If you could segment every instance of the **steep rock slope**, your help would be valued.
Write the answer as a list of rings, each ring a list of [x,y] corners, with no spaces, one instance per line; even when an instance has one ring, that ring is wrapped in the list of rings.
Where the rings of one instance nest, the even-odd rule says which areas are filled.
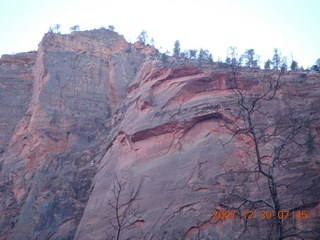
[[[253,220],[248,222],[238,217],[233,220],[212,220],[212,210],[226,209],[232,190],[247,198],[260,199],[269,193],[264,179],[251,180],[242,176],[230,174],[230,169],[242,170],[255,167],[246,149],[254,144],[246,137],[232,137],[232,133],[224,123],[240,123],[237,108],[238,101],[232,69],[173,58],[161,59],[160,54],[153,47],[139,43],[131,44],[115,32],[102,29],[82,32],[74,32],[70,35],[46,34],[39,46],[38,52],[1,57],[0,66],[0,98],[7,101],[0,106],[1,142],[0,164],[1,168],[0,191],[0,239],[115,239],[118,233],[121,239],[200,239],[200,235],[215,239],[270,239],[271,220]],[[311,231],[319,234],[317,212],[319,205],[319,147],[315,145],[320,141],[315,128],[312,133],[312,151],[307,158],[297,156],[279,173],[279,185],[294,187],[296,192],[281,190],[280,197],[293,206],[283,206],[288,209],[303,205],[308,212],[309,219],[293,219],[290,224],[305,231],[304,237],[312,239]],[[288,73],[282,77],[282,86],[274,102],[259,106],[261,110],[279,115],[292,108],[306,110],[311,103],[319,107],[317,100],[320,95],[320,74]],[[245,89],[258,92],[269,84],[263,71],[248,71],[244,69],[238,75],[240,85]],[[307,151],[304,140],[308,136],[302,133],[300,152]],[[116,221],[122,219],[126,223],[120,231]],[[296,152],[292,148],[292,157]]]
[[[1,229],[2,239],[57,239],[72,236],[79,221],[88,196],[92,177],[94,176],[100,150],[98,146],[103,135],[108,134],[113,124],[111,119],[112,113],[126,96],[126,89],[136,73],[144,59],[157,53],[154,49],[141,48],[138,44],[134,46],[126,42],[123,37],[114,32],[107,30],[97,30],[85,32],[76,32],[70,35],[46,34],[41,43],[35,60],[35,54],[23,55],[2,58],[1,67],[6,70],[0,73],[5,76],[1,79],[1,98],[8,96],[9,104],[1,106],[4,118],[2,126],[4,132],[1,143],[2,150],[1,167]],[[13,93],[9,87],[3,88],[5,83],[15,86],[20,80],[21,93]],[[9,60],[13,62],[14,68],[7,67]],[[9,113],[17,111],[17,117]],[[23,65],[15,66],[21,60]],[[35,63],[31,74],[30,67]],[[14,133],[10,135],[10,131],[15,128]],[[31,83],[33,90],[31,99]],[[19,113],[16,105],[21,108]],[[149,52],[148,57],[144,51]]]
[[[246,147],[253,144],[249,139],[238,137],[231,141],[233,133],[223,126],[225,122],[237,122],[237,98],[231,72],[214,67],[213,71],[188,63],[179,63],[173,58],[169,65],[145,63],[129,89],[128,95],[123,104],[124,111],[121,122],[108,149],[101,162],[93,183],[93,189],[81,221],[77,229],[76,239],[115,239],[120,228],[120,239],[207,239],[202,237],[213,239],[258,239],[269,239],[272,222],[267,220],[247,223],[239,218],[235,220],[214,220],[212,211],[226,209],[222,200],[230,198],[231,189],[240,189],[241,194],[256,199],[262,199],[269,194],[266,182],[261,179],[254,182],[246,182],[243,177],[226,174],[231,170],[253,168],[252,161],[246,151]],[[306,161],[300,158],[293,160],[288,167],[282,170],[281,183],[295,185],[298,192],[305,191],[309,193],[302,196],[294,192],[283,192],[279,198],[293,197],[297,201],[286,207],[290,209],[302,202],[310,204],[308,210],[311,220],[305,220],[302,224],[303,228],[315,229],[318,223],[316,210],[311,210],[319,204],[319,152]],[[285,103],[290,101],[292,106],[308,105],[320,96],[319,75],[310,76],[307,81],[305,75],[289,74],[283,77],[283,84],[278,98],[271,105],[261,106],[261,110],[272,112],[286,112],[288,107]],[[263,73],[242,72],[239,77],[244,87],[253,75],[255,80],[248,85],[248,89],[259,91],[269,84]],[[128,208],[128,212],[117,206],[118,202]],[[245,231],[247,224],[256,231]],[[292,179],[297,179],[298,184],[292,182]],[[127,227],[126,221],[133,223]],[[117,220],[124,221],[118,225]],[[257,207],[257,211],[265,209]],[[302,83],[304,88],[299,90]]]
[[[36,52],[29,52],[31,53],[19,54],[13,56],[7,55],[2,56],[0,63],[0,95],[1,99],[0,118],[0,125],[1,129],[0,136],[0,154],[4,153],[9,143],[9,141],[16,126],[19,121],[24,115],[31,99],[32,87],[32,80],[31,69],[35,62],[36,56]]]

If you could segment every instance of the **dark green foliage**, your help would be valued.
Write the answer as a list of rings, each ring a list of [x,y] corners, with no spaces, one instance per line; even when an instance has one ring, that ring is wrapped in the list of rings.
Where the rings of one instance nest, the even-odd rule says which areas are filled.
[[[181,51],[180,47],[180,43],[179,40],[176,40],[174,44],[173,55],[175,57],[179,57],[180,55],[180,51]]]
[[[142,31],[140,31],[142,32],[138,35],[137,40],[143,43],[144,44],[146,44],[148,39],[148,35],[146,31],[144,30]]]
[[[196,49],[191,49],[184,51],[180,53],[180,57],[187,59],[199,60],[197,61],[201,62],[206,62],[211,64],[213,61],[212,55],[208,50],[200,49],[199,51]]]
[[[208,63],[212,65],[213,63],[213,61],[212,54],[210,53],[208,61]]]
[[[297,61],[293,60],[292,61],[290,67],[290,68],[292,71],[296,71],[298,69],[298,65]]]
[[[271,69],[271,63],[272,63],[270,59],[269,59],[265,62],[264,67],[264,69],[269,70]]]
[[[317,66],[319,65],[314,65],[311,67],[311,71],[312,70],[319,72],[320,72],[320,67]]]
[[[275,70],[279,70],[281,66],[281,55],[280,51],[276,48],[274,50],[274,54],[272,59],[273,69]]]
[[[226,59],[226,63],[229,65],[234,66],[241,66],[242,62],[242,56],[239,56],[237,52],[237,48],[233,46],[231,46],[230,48],[229,46],[228,54]]]
[[[168,60],[168,55],[166,53],[162,53],[160,58],[162,62],[166,63]]]
[[[209,50],[206,50],[201,48],[200,50],[194,49],[184,50],[186,51],[181,52],[181,49],[179,40],[176,40],[174,44],[173,52],[173,56],[176,57],[180,57],[186,59],[198,60],[200,64],[201,63],[206,63],[213,64],[213,60],[212,55]]]
[[[188,52],[188,58],[190,59],[194,59],[194,61],[197,57],[197,51],[199,50],[193,49],[189,49]]]
[[[198,58],[197,58],[199,62],[207,62],[211,64],[213,63],[212,54],[207,50],[205,50],[201,48],[198,54]]]
[[[52,27],[49,27],[48,33],[51,33],[60,34],[60,30],[59,32],[60,28],[60,24],[56,24]]]
[[[116,28],[112,25],[109,25],[108,28],[109,30],[114,31],[115,29]]]
[[[255,53],[254,49],[247,49],[244,54],[244,58],[246,61],[246,63],[245,63],[247,67],[258,67],[258,60],[255,54]]]
[[[226,64],[231,65],[231,58],[227,56],[225,62]]]
[[[189,58],[189,55],[187,51],[182,52],[180,53],[180,57],[187,59]]]
[[[312,66],[311,69],[312,70],[319,72],[320,72],[320,58],[318,58],[315,65]]]
[[[80,30],[80,26],[79,25],[75,25],[71,27],[70,26],[70,31],[79,31]]]
[[[286,61],[284,61],[281,66],[281,71],[284,71],[282,72],[287,71],[287,66]]]

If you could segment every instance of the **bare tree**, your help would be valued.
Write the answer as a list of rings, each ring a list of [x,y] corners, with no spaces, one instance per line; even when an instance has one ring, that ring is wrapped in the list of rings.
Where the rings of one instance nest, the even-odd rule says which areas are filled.
[[[123,181],[119,180],[118,176],[116,174],[113,181],[112,193],[112,197],[108,200],[107,205],[110,207],[113,214],[109,219],[109,222],[115,232],[116,233],[110,236],[109,233],[107,239],[114,239],[119,240],[121,235],[125,229],[129,228],[138,218],[138,210],[137,197],[140,187],[140,183],[137,189],[132,188],[127,191],[126,190],[127,185],[127,181]]]
[[[267,238],[277,240],[295,237],[302,239],[319,239],[319,232],[313,232],[297,227],[294,222],[284,221],[283,213],[293,214],[297,211],[314,208],[320,202],[319,198],[311,196],[316,194],[316,190],[320,186],[317,170],[312,169],[306,170],[292,169],[292,163],[294,159],[300,159],[307,154],[306,143],[302,137],[306,131],[316,131],[320,121],[319,100],[315,100],[307,106],[302,106],[281,100],[286,105],[277,112],[271,109],[280,105],[278,94],[282,87],[282,77],[285,71],[265,71],[240,78],[241,61],[234,59],[231,63],[231,76],[234,86],[234,91],[237,101],[236,106],[237,112],[234,117],[235,121],[225,120],[220,124],[232,133],[232,138],[222,146],[225,146],[235,139],[240,140],[245,140],[249,142],[244,150],[251,165],[241,169],[226,169],[226,174],[233,182],[230,186],[228,194],[222,201],[223,207],[239,210],[245,208],[250,209],[266,209],[271,211],[270,218],[270,234]],[[269,194],[263,196],[246,194],[243,189],[250,184],[262,189]],[[289,182],[282,181],[283,175],[291,171],[299,172]],[[249,228],[246,217],[243,233]],[[308,182],[307,186],[299,185],[300,181]],[[316,140],[309,137],[309,142]],[[306,193],[310,194],[306,200]]]

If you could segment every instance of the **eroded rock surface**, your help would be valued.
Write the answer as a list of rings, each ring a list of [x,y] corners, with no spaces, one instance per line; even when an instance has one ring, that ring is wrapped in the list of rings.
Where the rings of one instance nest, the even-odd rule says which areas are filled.
[[[148,49],[141,49],[126,42],[123,37],[114,32],[106,30],[98,30],[65,35],[46,34],[37,53],[21,54],[13,56],[4,56],[1,60],[1,99],[8,99],[1,106],[1,151],[2,182],[1,187],[1,217],[2,239],[66,239],[73,236],[89,194],[90,185],[100,159],[99,154],[105,150],[99,148],[100,142],[107,135],[114,124],[111,117],[113,113],[126,96],[126,90],[144,60],[157,52],[153,49],[149,48],[149,56],[145,53]]]
[[[145,65],[135,80],[124,103],[126,110],[112,144],[102,159],[100,166],[101,170],[95,176],[94,187],[82,219],[77,229],[76,239],[111,239],[115,231],[111,224],[115,224],[115,209],[109,205],[109,201],[117,201],[112,192],[114,175],[110,175],[110,171],[118,174],[118,178],[128,179],[127,186],[122,197],[124,202],[129,198],[128,194],[135,189],[139,192],[136,203],[132,208],[136,210],[136,222],[131,227],[121,232],[123,240],[137,235],[139,239],[206,239],[199,236],[213,239],[257,239],[268,239],[272,222],[251,220],[248,225],[255,225],[257,231],[243,233],[246,223],[242,220],[212,220],[212,210],[223,209],[222,200],[228,198],[233,188],[240,188],[241,195],[261,200],[267,193],[268,186],[264,180],[243,184],[243,176],[233,176],[227,173],[230,169],[237,170],[249,169],[252,165],[243,149],[252,144],[249,139],[237,138],[229,143],[233,133],[222,126],[224,122],[236,121],[236,107],[237,100],[229,72],[210,71],[186,64],[179,65],[169,68]],[[310,203],[308,210],[313,220],[303,223],[314,229],[318,222],[315,218],[317,212],[313,209],[318,205],[319,177],[319,161],[314,162],[319,155],[315,155],[310,161],[300,160],[290,163],[300,166],[284,168],[281,179],[284,184],[293,184],[292,181],[298,174],[302,174],[296,187],[301,190],[308,186],[312,186],[307,195],[297,197],[295,204],[302,202]],[[319,78],[310,78],[295,98],[299,77],[286,75],[280,96],[273,104],[260,108],[275,112],[287,109],[283,101],[291,101],[294,106],[301,105],[302,95],[306,104],[319,97]],[[265,83],[261,74],[261,82],[255,82],[250,88],[258,88]],[[240,77],[244,81],[255,73],[243,73]],[[286,198],[286,194],[295,194],[287,191],[281,198]],[[298,170],[302,165],[305,171]]]
[[[128,227],[121,231],[120,239],[201,239],[199,233],[211,239],[255,239],[259,236],[267,240],[272,222],[255,220],[248,223],[255,230],[244,232],[246,222],[242,219],[230,220],[212,220],[212,211],[223,207],[232,189],[247,197],[258,199],[268,194],[266,182],[262,179],[251,182],[242,176],[226,174],[231,169],[249,169],[254,165],[243,149],[253,144],[250,139],[238,137],[229,142],[233,135],[222,123],[238,122],[236,106],[238,100],[234,90],[235,86],[230,69],[200,64],[194,61],[184,61],[170,57],[165,63],[160,60],[160,54],[153,47],[139,43],[128,44],[123,37],[112,31],[102,29],[82,32],[74,32],[69,35],[45,34],[37,52],[2,57],[0,61],[0,127],[0,162],[1,170],[0,193],[0,239],[82,239],[86,240],[113,239],[116,235],[116,222],[114,186],[116,175],[122,185],[120,202],[136,196],[129,209]],[[293,225],[317,232],[319,200],[319,146],[314,146],[307,158],[297,157],[283,169],[279,182],[296,186],[296,192],[282,190],[281,199],[293,198],[292,207],[303,204],[311,217],[307,221],[297,220]],[[312,73],[287,73],[282,79],[283,85],[274,102],[269,105],[261,105],[261,110],[286,113],[289,105],[299,109],[312,103],[320,96],[320,76]],[[245,71],[240,73],[242,87],[259,91],[268,84],[263,72],[251,72]],[[320,140],[315,135],[314,145]],[[301,135],[302,143],[307,135]]]

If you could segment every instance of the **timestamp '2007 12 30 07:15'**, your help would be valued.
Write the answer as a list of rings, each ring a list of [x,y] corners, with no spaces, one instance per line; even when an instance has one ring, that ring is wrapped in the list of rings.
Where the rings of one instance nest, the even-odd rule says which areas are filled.
[[[212,219],[217,219],[223,220],[230,219],[234,219],[236,215],[243,217],[241,218],[249,219],[253,219],[257,218],[264,219],[270,219],[275,216],[274,215],[272,211],[255,211],[251,210],[239,212],[234,210],[225,210],[221,211],[212,211],[213,214]],[[308,217],[307,211],[297,211],[291,212],[286,210],[282,210],[277,212],[276,217],[280,219],[296,218],[299,219],[307,219]]]

